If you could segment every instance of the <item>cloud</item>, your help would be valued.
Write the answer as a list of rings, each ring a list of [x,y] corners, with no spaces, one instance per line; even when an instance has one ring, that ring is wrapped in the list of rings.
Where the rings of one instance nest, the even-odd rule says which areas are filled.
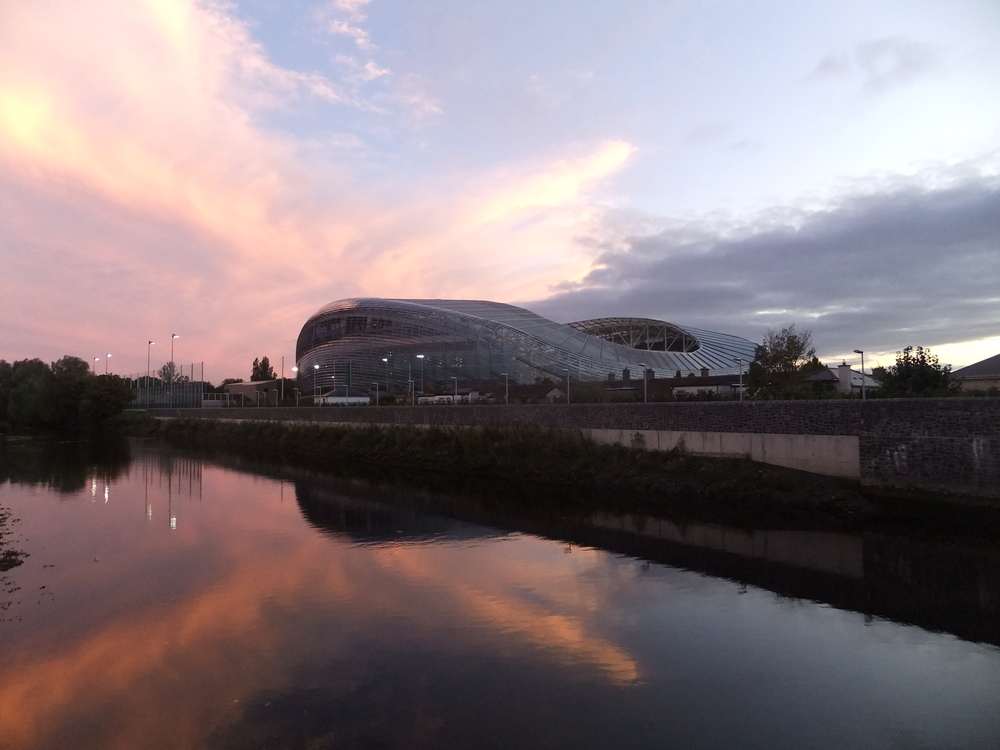
[[[441,113],[415,76],[399,76],[396,91],[381,95],[379,112],[355,95],[350,77],[339,81],[274,65],[228,7],[187,2],[132,4],[127,9],[112,0],[96,0],[85,7],[67,0],[56,12],[25,5],[10,9],[10,23],[0,25],[0,313],[0,358],[112,355],[111,370],[124,374],[145,371],[146,341],[181,332],[176,359],[187,364],[204,361],[210,381],[241,374],[254,356],[292,359],[299,326],[317,307],[339,297],[362,295],[511,297],[543,294],[553,278],[576,278],[587,270],[587,257],[572,237],[594,221],[601,183],[625,164],[633,147],[615,139],[567,146],[503,168],[427,177],[371,168],[377,158],[345,118],[323,117],[323,131],[296,136],[261,124],[303,103],[334,114],[347,108],[392,128]],[[370,60],[349,73],[382,81],[393,76]],[[164,363],[169,351],[153,347],[154,366]]]
[[[934,68],[938,60],[938,54],[931,45],[902,37],[896,36],[863,41],[848,52],[835,52],[823,57],[805,80],[819,80],[849,75],[853,75],[861,79],[864,90],[870,93],[881,93],[898,86],[907,84]]]
[[[765,330],[793,322],[812,331],[821,355],[829,356],[861,348],[889,353],[908,345],[933,345],[998,336],[1000,327],[1000,179],[982,176],[930,189],[914,185],[896,185],[879,192],[848,196],[824,208],[773,210],[748,223],[734,224],[711,219],[671,223],[659,232],[636,234],[605,227],[605,235],[586,239],[600,253],[591,272],[578,283],[564,285],[554,295],[530,304],[531,309],[564,321],[606,315],[643,315],[760,340]]]

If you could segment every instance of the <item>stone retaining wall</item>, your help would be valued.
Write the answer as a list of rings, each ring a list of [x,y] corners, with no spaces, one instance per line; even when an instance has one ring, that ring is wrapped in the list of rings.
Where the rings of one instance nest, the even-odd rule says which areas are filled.
[[[950,398],[940,399],[682,402],[646,404],[480,405],[397,407],[282,407],[199,410],[195,409],[149,410],[155,416],[176,416],[217,419],[255,419],[361,424],[446,426],[533,425],[545,428],[578,428],[607,443],[609,434],[618,435],[614,442],[641,443],[654,450],[676,445],[678,434],[688,434],[684,441],[685,449],[707,455],[748,455],[755,459],[828,474],[859,477],[863,482],[928,487],[1000,496],[1000,398]],[[824,436],[857,440],[783,441],[776,436]],[[857,471],[844,469],[853,459],[849,454],[854,441],[857,447]],[[840,466],[835,470],[823,469],[822,464]],[[713,446],[728,446],[718,453]],[[778,454],[783,460],[768,460]]]

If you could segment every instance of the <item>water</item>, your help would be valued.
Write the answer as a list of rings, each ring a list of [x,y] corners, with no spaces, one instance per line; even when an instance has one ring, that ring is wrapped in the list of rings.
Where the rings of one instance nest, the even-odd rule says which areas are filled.
[[[463,748],[520,747],[639,748],[1000,748],[1000,657],[997,604],[1000,564],[993,549],[936,548],[926,543],[801,532],[744,532],[718,527],[599,515],[581,523],[524,519],[454,520],[413,508],[426,494],[306,476],[250,473],[140,445],[111,459],[71,455],[79,448],[65,445],[34,461],[8,459],[0,504],[14,513],[5,544],[31,555],[2,575],[0,626],[0,746],[15,748]]]

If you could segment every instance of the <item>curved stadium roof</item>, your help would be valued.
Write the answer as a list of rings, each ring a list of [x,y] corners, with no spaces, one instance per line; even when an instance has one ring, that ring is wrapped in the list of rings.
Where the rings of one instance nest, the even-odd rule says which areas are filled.
[[[375,380],[405,388],[409,379],[442,382],[457,377],[463,383],[498,379],[507,372],[512,382],[529,383],[546,376],[558,381],[569,373],[571,380],[605,380],[610,373],[620,377],[624,367],[637,375],[644,364],[661,377],[699,372],[703,367],[717,373],[737,371],[736,358],[751,362],[756,344],[743,338],[642,318],[604,318],[565,324],[551,321],[525,309],[504,303],[464,300],[410,300],[361,298],[336,301],[315,312],[302,328],[296,354],[301,378],[321,378],[313,387],[327,386],[327,376],[343,385],[349,370],[354,384],[366,388]]]

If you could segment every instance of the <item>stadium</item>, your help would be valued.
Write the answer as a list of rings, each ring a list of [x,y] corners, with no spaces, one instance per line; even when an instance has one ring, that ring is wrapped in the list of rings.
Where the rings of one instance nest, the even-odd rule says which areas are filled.
[[[697,374],[706,369],[713,374],[733,373],[754,358],[755,344],[746,339],[645,318],[603,318],[562,324],[513,305],[484,301],[450,300],[408,300],[361,298],[336,301],[320,309],[307,320],[298,337],[296,352],[299,386],[303,393],[322,393],[336,388],[381,389],[404,394],[412,386],[417,393],[450,387],[457,380],[457,386],[503,381],[505,373],[511,384],[530,384],[544,380],[597,381],[621,376],[625,369],[638,378],[645,367],[652,377]]]

